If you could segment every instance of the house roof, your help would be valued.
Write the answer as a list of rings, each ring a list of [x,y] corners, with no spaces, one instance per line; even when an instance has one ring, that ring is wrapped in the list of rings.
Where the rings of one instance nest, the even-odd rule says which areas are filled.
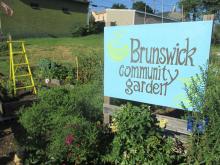
[[[93,11],[94,13],[98,15],[98,14],[102,14],[106,13],[106,10],[102,10],[104,11]]]
[[[165,19],[174,21],[178,22],[176,21],[180,21],[177,19],[168,17],[165,15],[164,14],[163,19]],[[158,15],[150,13],[146,13],[146,15],[152,16],[160,18],[162,18],[162,15]],[[145,12],[137,10],[136,11],[136,12],[141,14],[145,14]]]
[[[182,19],[182,13],[178,12],[164,12],[163,15],[165,17],[173,19],[180,20]],[[156,14],[159,16],[160,16],[163,14],[161,13]]]
[[[145,14],[145,12],[137,10],[131,9],[107,9],[105,10],[110,10],[125,11],[131,11],[141,14]],[[165,14],[163,18],[164,19],[174,21],[176,22],[179,21],[178,19],[167,17]],[[160,15],[150,13],[146,13],[146,15],[155,17],[160,18],[162,18],[162,16]]]

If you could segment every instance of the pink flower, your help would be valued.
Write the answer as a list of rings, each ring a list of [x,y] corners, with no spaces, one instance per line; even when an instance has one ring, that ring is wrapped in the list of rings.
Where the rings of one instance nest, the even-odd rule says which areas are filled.
[[[66,137],[65,142],[66,145],[71,145],[74,140],[74,136],[70,134]]]

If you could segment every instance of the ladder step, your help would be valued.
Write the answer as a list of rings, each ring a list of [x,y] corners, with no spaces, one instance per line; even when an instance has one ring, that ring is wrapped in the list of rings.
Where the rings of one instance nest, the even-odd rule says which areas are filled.
[[[7,41],[7,43],[24,43],[26,41]]]
[[[26,74],[22,75],[19,75],[15,76],[16,78],[21,77],[28,77],[33,75],[31,74]]]
[[[22,63],[18,64],[14,64],[14,66],[19,66],[28,65],[28,63]]]
[[[24,43],[24,41],[7,41],[9,48],[10,60],[10,76],[12,79],[14,83],[14,87],[13,85],[14,91],[15,96],[16,94],[16,90],[32,88],[33,89],[33,93],[35,94],[37,93],[36,88],[35,86],[30,68],[30,64],[29,64],[25,48]],[[25,61],[22,61],[22,58],[21,58],[19,63],[16,62],[14,65],[14,59],[13,59],[15,56],[20,57],[24,57],[25,59]],[[21,81],[25,79],[28,79],[32,82],[27,85],[21,83],[18,83],[19,79]],[[17,69],[19,67],[23,68],[27,67],[28,71],[25,72],[21,70]],[[13,48],[16,50],[13,53]],[[13,47],[13,44],[16,43],[15,46]],[[14,47],[17,46],[19,46],[19,49],[18,47]],[[19,45],[20,43],[20,47]],[[15,74],[16,72],[16,76]]]
[[[32,85],[30,86],[19,87],[15,88],[16,90],[29,88],[34,88],[34,86]]]
[[[22,51],[17,51],[13,52],[13,55],[17,54],[15,55],[20,54],[24,54],[24,52]]]

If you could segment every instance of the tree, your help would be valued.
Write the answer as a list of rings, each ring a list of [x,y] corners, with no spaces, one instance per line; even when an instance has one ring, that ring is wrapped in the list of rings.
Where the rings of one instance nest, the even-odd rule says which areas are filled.
[[[216,15],[216,19],[217,17],[219,21],[220,19],[220,9],[219,11],[220,7],[220,0],[204,0],[203,2],[202,0],[204,8],[207,13],[211,14],[215,14]]]
[[[183,0],[179,2],[180,6],[183,6],[184,11],[185,15],[185,17],[189,19],[191,14],[192,14],[192,19],[195,21],[198,16],[200,15],[201,9],[201,1],[199,0]]]
[[[193,19],[194,20],[195,20],[204,14],[216,14],[214,15],[219,16],[220,1],[218,0],[186,0],[181,0],[179,3],[180,6],[183,6],[185,15],[188,19],[192,13]]]
[[[124,4],[116,3],[114,4],[113,4],[111,8],[114,9],[127,9],[127,8]]]
[[[133,4],[132,8],[136,10],[143,11],[145,11],[145,6],[146,6],[146,12],[149,13],[154,13],[152,8],[148,5],[145,4],[147,3],[145,3],[141,1],[138,1],[134,3]]]

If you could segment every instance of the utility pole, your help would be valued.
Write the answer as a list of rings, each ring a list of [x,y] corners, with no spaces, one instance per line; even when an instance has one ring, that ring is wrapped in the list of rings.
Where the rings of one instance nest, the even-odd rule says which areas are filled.
[[[146,7],[147,3],[147,0],[145,2],[145,11],[144,20],[144,24],[146,24],[146,14],[147,10],[146,12],[147,8],[146,10],[147,5]]]
[[[164,8],[164,1],[162,0],[162,7],[161,5],[162,9],[162,22],[163,24],[163,20],[164,14],[163,16]]]
[[[183,3],[182,6],[181,12],[182,18],[182,23],[184,20],[184,12]]]
[[[156,9],[156,0],[153,0],[153,9],[154,7],[153,11],[155,15]]]
[[[87,25],[91,24],[90,23],[91,11],[91,9],[92,1],[88,1],[89,3],[88,7],[87,20]]]

